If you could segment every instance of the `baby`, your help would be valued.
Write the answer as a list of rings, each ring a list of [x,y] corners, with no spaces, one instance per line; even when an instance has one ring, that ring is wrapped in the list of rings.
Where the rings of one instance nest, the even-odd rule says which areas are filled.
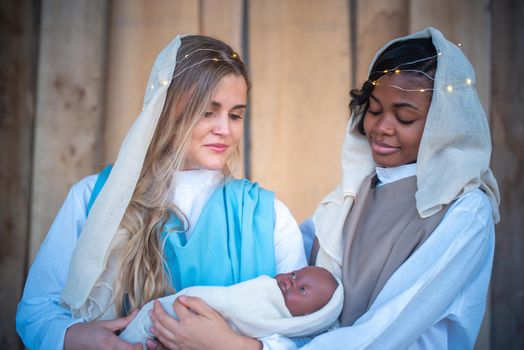
[[[320,309],[328,303],[337,288],[338,283],[328,270],[315,266],[307,266],[297,271],[279,274],[274,277],[282,293],[287,308],[292,316],[301,316],[310,314]]]
[[[326,329],[336,321],[341,311],[343,297],[342,284],[338,281],[325,269],[314,266],[308,266],[293,272],[279,274],[273,278],[262,276],[227,287],[207,286],[189,287],[175,294],[158,299],[167,313],[176,317],[172,305],[175,299],[181,295],[186,295],[200,297],[221,314],[238,333],[258,338],[277,333],[290,337],[308,335],[318,333]],[[153,307],[152,301],[143,307],[126,329],[120,334],[121,338],[131,343],[141,343],[145,345],[145,341],[153,336],[148,330],[153,326],[148,313]]]

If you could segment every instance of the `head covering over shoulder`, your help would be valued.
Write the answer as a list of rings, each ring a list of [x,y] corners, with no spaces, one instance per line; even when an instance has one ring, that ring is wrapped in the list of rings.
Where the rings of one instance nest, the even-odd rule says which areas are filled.
[[[491,203],[494,222],[499,222],[498,205],[500,201],[498,186],[489,166],[491,151],[491,141],[487,118],[479,100],[475,87],[476,79],[474,71],[469,61],[458,47],[446,39],[438,29],[429,27],[419,32],[392,40],[376,53],[368,72],[369,74],[375,62],[385,49],[396,42],[420,38],[431,38],[437,52],[437,67],[435,75],[433,95],[421,141],[417,161],[417,180],[416,205],[419,215],[423,218],[428,217],[441,210],[443,206],[469,191],[479,188],[485,192]],[[365,136],[359,133],[357,126],[364,114],[353,114],[347,127],[342,153],[343,178],[341,184],[321,202],[315,213],[313,218],[320,247],[317,258],[317,265],[327,267],[336,277],[341,277],[342,253],[342,232],[345,220],[352,206],[363,179],[375,168],[369,144]]]
[[[145,93],[143,109],[132,126],[125,138],[107,181],[94,204],[74,250],[66,283],[61,295],[62,302],[71,309],[73,315],[85,315],[90,303],[96,304],[96,300],[89,300],[89,296],[94,287],[97,280],[102,274],[108,262],[110,247],[120,243],[113,240],[134,191],[143,166],[144,159],[166,101],[167,91],[175,69],[177,58],[177,52],[181,44],[181,37],[177,36],[158,55],[151,71]],[[107,283],[102,283],[110,289]],[[111,296],[111,289],[107,295]]]

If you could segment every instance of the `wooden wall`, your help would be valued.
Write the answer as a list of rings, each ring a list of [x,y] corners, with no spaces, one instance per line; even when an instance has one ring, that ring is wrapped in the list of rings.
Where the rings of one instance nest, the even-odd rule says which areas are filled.
[[[501,190],[501,221],[497,226],[496,256],[493,269],[491,307],[491,341],[492,349],[524,349],[524,186],[523,182],[524,166],[524,91],[522,83],[524,79],[524,2],[516,0],[505,0],[492,2],[491,63],[491,112],[493,147],[492,165]]]
[[[21,295],[25,277],[27,250],[30,222],[29,212],[31,197],[32,145],[35,104],[35,72],[38,41],[39,3],[28,0],[14,2],[0,2],[0,166],[0,311],[0,349],[21,349],[21,343],[16,336],[14,318],[18,301]]]
[[[94,170],[94,164],[98,163],[101,155],[101,133],[104,101],[105,65],[107,28],[107,2],[103,0],[84,1],[80,0],[47,0],[42,2],[40,32],[40,42],[37,67],[36,114],[33,144],[34,153],[33,164],[31,219],[29,260],[32,260],[70,186],[74,183]]]
[[[524,348],[524,280],[520,271],[524,266],[523,212],[524,194],[522,183],[524,124],[521,111],[524,104],[524,96],[519,84],[524,74],[524,3],[516,0],[374,0],[111,0],[22,0],[17,2],[0,2],[0,44],[2,48],[0,61],[0,231],[4,239],[0,253],[0,304],[5,311],[0,318],[0,348],[15,348],[19,345],[12,322],[28,264],[33,258],[71,184],[115,159],[120,143],[139,111],[149,70],[158,51],[178,33],[200,33],[215,36],[228,42],[246,59],[253,83],[244,144],[247,168],[239,170],[275,192],[289,207],[299,222],[310,216],[318,203],[340,180],[340,148],[348,115],[349,90],[361,84],[366,77],[369,62],[376,50],[389,40],[430,25],[437,27],[451,40],[460,43],[476,69],[481,100],[489,114],[493,133],[493,168],[502,190],[501,222],[497,227],[497,245],[489,310],[476,349]]]
[[[471,0],[463,0],[444,2],[439,2],[428,0],[420,0],[410,2],[410,31],[417,31],[429,25],[440,29],[449,40],[459,45],[474,67],[477,77],[477,90],[482,104],[489,117],[491,88],[491,36],[491,23],[490,0],[469,1]],[[491,309],[489,303],[487,309],[475,349],[480,350],[490,349],[490,337]]]
[[[311,216],[317,204],[340,180],[340,149],[348,116],[347,109],[347,95],[351,76],[349,68],[349,29],[347,1],[336,0],[322,1],[300,1],[259,0],[250,2],[249,23],[250,68],[253,85],[251,104],[251,174],[253,179],[275,191],[277,196],[289,206],[299,221]]]

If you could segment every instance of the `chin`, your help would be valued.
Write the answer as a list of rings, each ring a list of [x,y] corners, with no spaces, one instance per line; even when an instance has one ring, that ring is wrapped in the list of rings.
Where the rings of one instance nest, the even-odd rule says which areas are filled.
[[[386,156],[384,157],[379,156],[377,157],[374,156],[373,159],[376,164],[378,167],[391,168],[406,164],[406,163],[401,161],[397,159],[393,159]]]
[[[224,162],[214,162],[212,163],[204,164],[204,168],[208,170],[223,170],[226,165],[226,163]]]

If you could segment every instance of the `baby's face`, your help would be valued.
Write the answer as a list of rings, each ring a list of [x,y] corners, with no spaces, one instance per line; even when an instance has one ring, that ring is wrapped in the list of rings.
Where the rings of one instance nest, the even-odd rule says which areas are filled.
[[[322,268],[314,266],[308,266],[294,272],[278,274],[275,278],[284,297],[285,303],[288,309],[293,316],[300,316],[312,313],[320,309],[328,303],[337,287],[337,283],[330,272]]]

